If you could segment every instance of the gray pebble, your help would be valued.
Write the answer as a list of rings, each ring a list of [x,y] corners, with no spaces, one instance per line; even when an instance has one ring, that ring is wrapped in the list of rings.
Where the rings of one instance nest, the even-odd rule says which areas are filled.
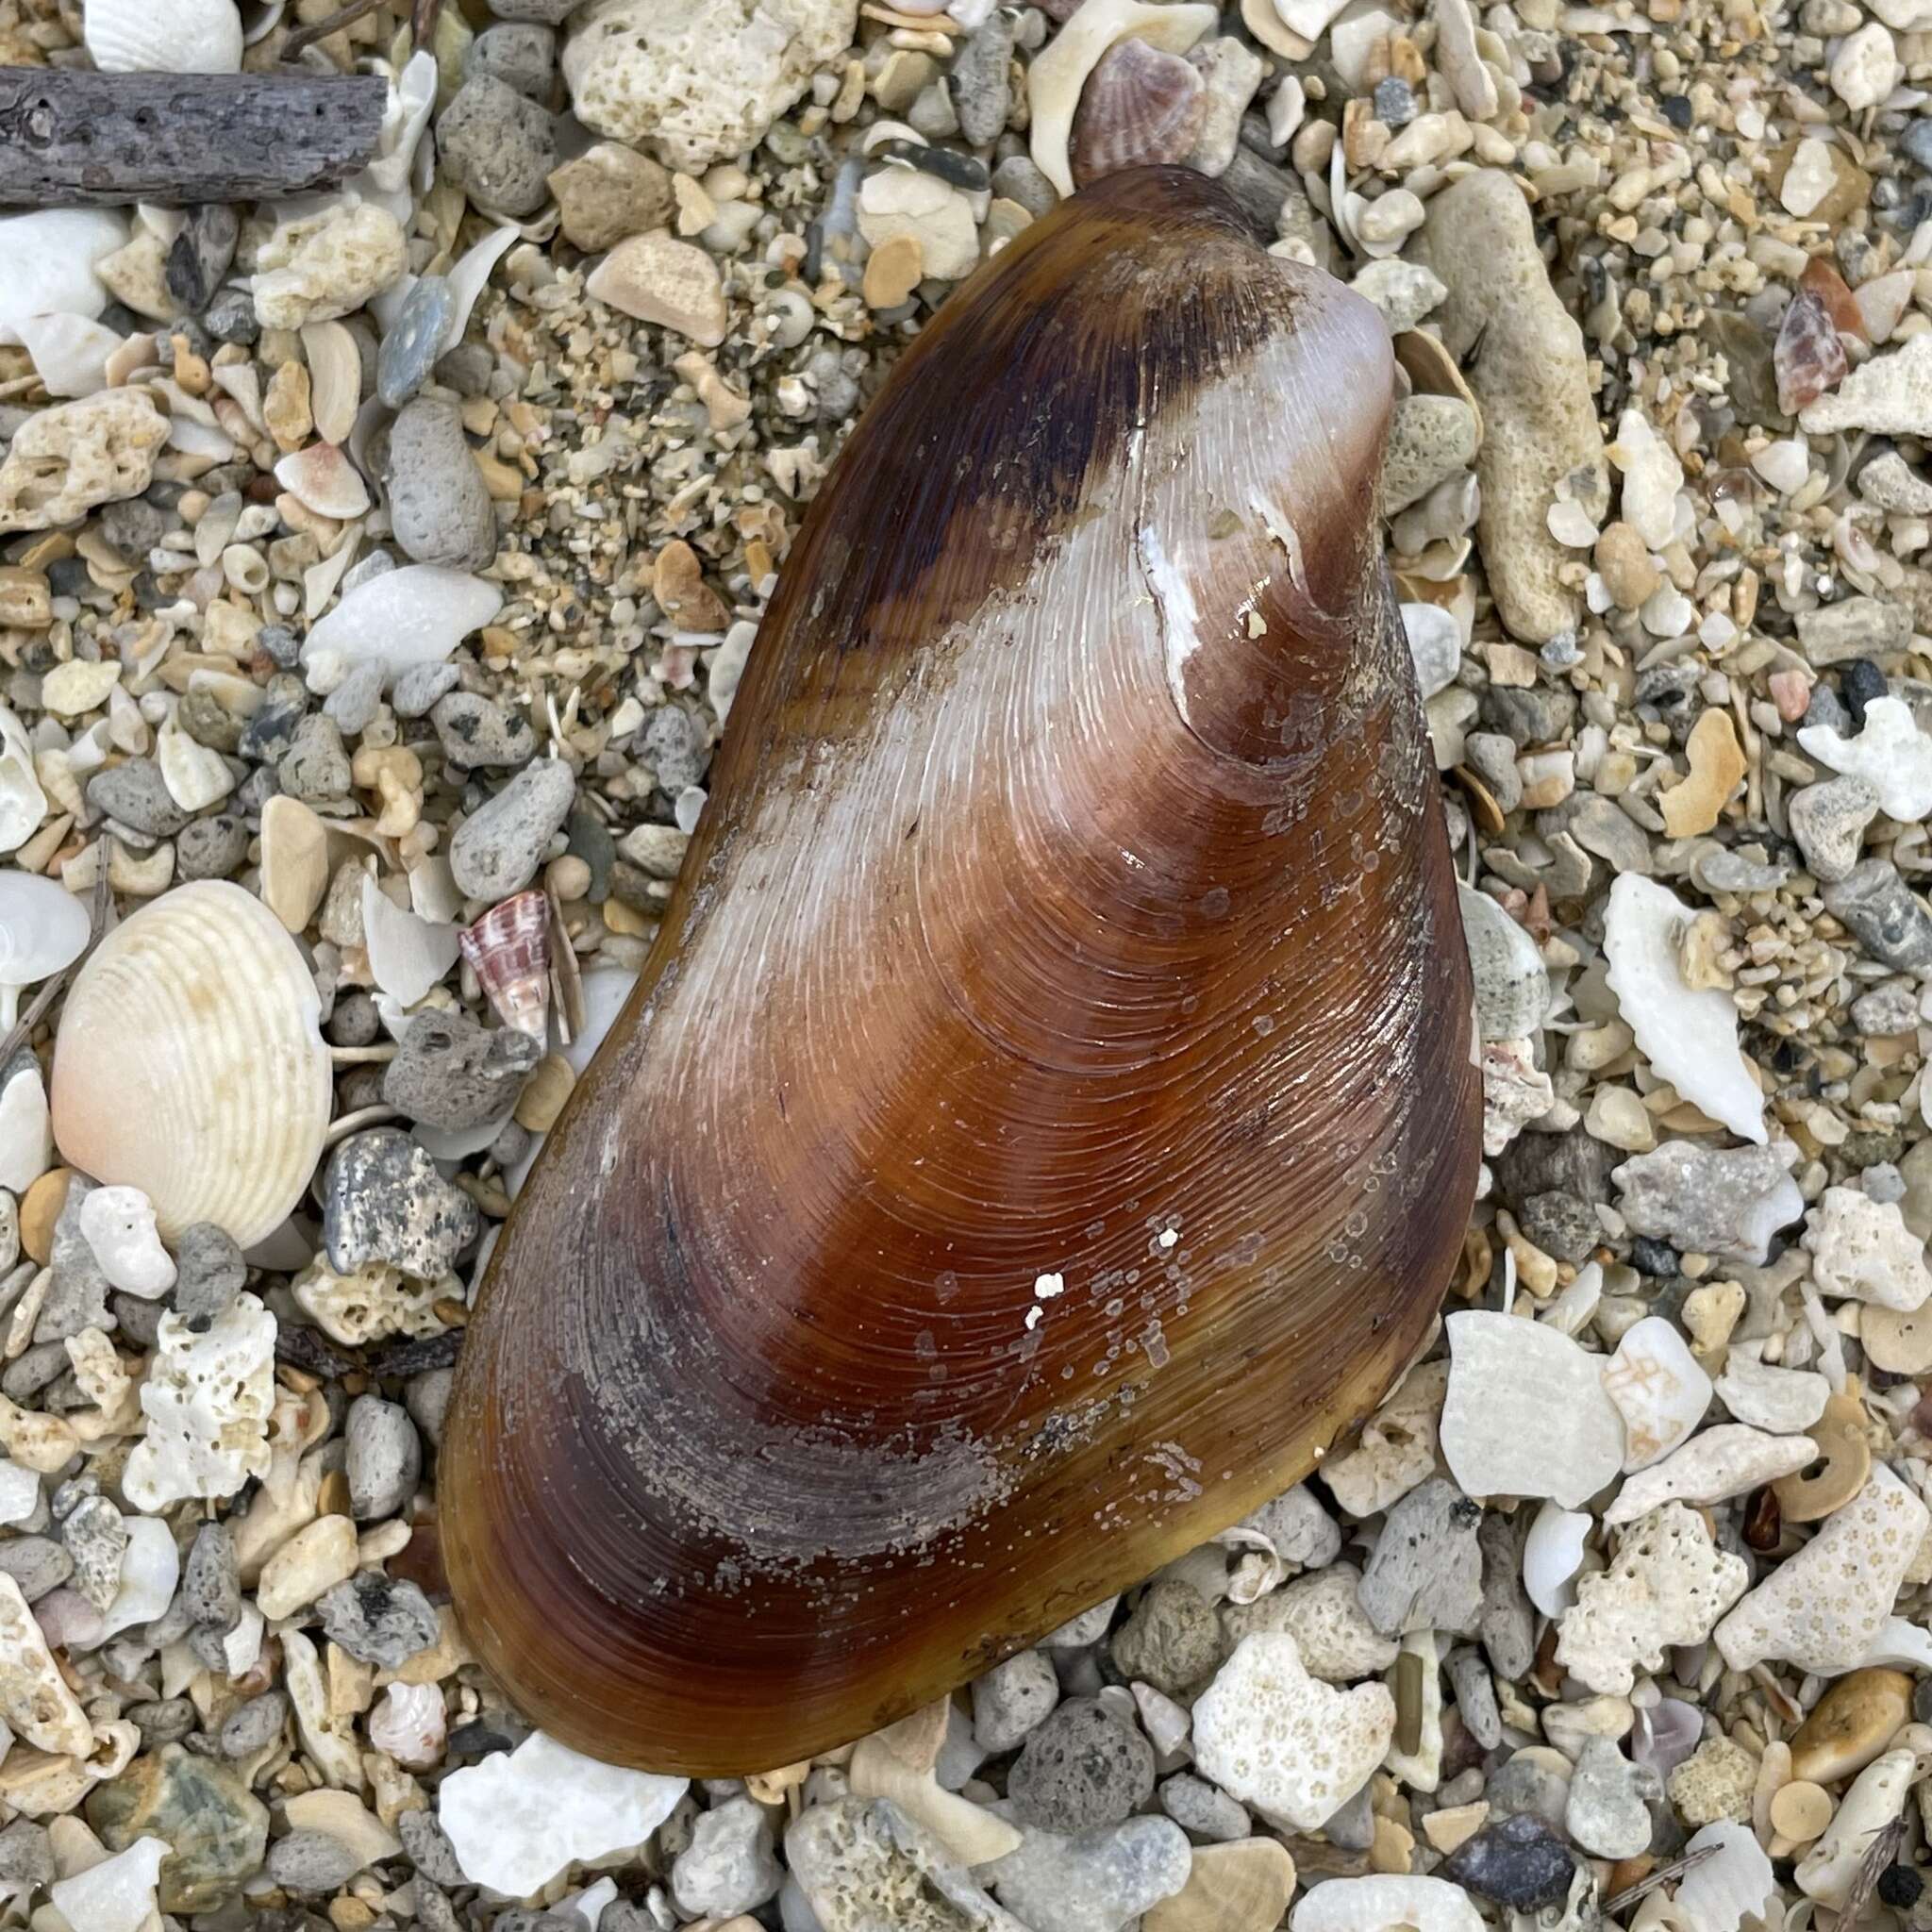
[[[1802,788],[1788,799],[1789,825],[1811,873],[1824,884],[1843,880],[1857,863],[1864,832],[1879,811],[1878,792],[1861,776],[1847,774]]]
[[[1631,1157],[1614,1170],[1619,1209],[1633,1234],[1667,1241],[1680,1251],[1725,1253],[1744,1240],[1744,1227],[1760,1202],[1788,1174],[1789,1159],[1773,1147],[1707,1148],[1690,1141],[1672,1140],[1647,1154]]]
[[[253,763],[271,764],[279,760],[292,746],[297,727],[310,708],[310,696],[301,676],[288,671],[272,675],[263,689],[263,703],[243,726],[239,741],[240,756]]]
[[[460,1010],[423,1012],[414,1018],[385,1072],[381,1089],[384,1102],[417,1121],[451,1133],[472,1130],[510,1110],[525,1080],[542,1056],[542,1044],[515,1027],[487,1028]]]
[[[120,1512],[106,1497],[97,1494],[83,1498],[69,1510],[59,1525],[59,1537],[73,1561],[73,1589],[104,1612],[119,1591],[121,1560],[130,1540]]]
[[[371,724],[379,708],[386,668],[380,658],[356,665],[325,701],[324,713],[346,738],[358,735]]]
[[[654,710],[640,735],[639,747],[641,757],[653,768],[659,788],[674,794],[700,781],[708,762],[697,724],[687,712],[674,705]]]
[[[51,1341],[28,1347],[0,1374],[0,1392],[14,1403],[24,1404],[60,1376],[70,1365],[64,1341]]]
[[[672,1891],[683,1913],[720,1920],[754,1910],[777,1895],[785,1874],[775,1857],[770,1822],[764,1810],[747,1796],[735,1796],[698,1817],[690,1846],[677,1856],[671,1869]]]
[[[189,315],[200,316],[213,300],[231,265],[239,236],[238,210],[225,204],[208,204],[193,208],[169,250],[163,275],[169,293]]]
[[[1906,605],[1863,594],[1797,613],[1794,622],[1801,646],[1810,665],[1821,668],[1857,658],[1876,658],[1908,649],[1915,627],[1912,612]]]
[[[444,662],[413,666],[397,679],[391,696],[391,707],[398,718],[412,721],[428,715],[441,697],[456,687],[460,675],[458,665]]]
[[[1153,1791],[1155,1754],[1144,1737],[1090,1699],[1075,1699],[1061,1704],[1030,1735],[1009,1774],[1008,1790],[1019,1821],[1053,1831],[1076,1832],[1120,1821],[1138,1808]]]
[[[405,1405],[418,1427],[433,1445],[440,1446],[453,1383],[453,1369],[439,1369],[426,1372],[410,1379],[405,1389]]]
[[[326,1036],[333,1044],[352,1048],[369,1045],[375,1041],[380,1030],[380,1016],[372,995],[358,989],[351,989],[339,993],[325,1029]]]
[[[1600,1736],[1588,1739],[1572,1774],[1565,1812],[1566,1828],[1574,1843],[1591,1856],[1618,1859],[1634,1857],[1648,1850],[1654,1830],[1650,1805],[1663,1796],[1663,1784],[1656,1772],[1626,1758],[1611,1740]]]
[[[398,1513],[413,1495],[422,1469],[421,1447],[416,1429],[404,1407],[366,1393],[351,1402],[345,1423],[345,1467],[352,1516],[358,1522],[375,1522]]]
[[[1014,1748],[1056,1707],[1061,1689],[1051,1661],[1038,1649],[1017,1653],[974,1682],[972,1691],[974,1739],[981,1748],[991,1755]]]
[[[251,1757],[269,1747],[281,1734],[291,1708],[287,1693],[277,1688],[255,1696],[235,1708],[223,1723],[217,1740],[222,1756],[237,1761]]]
[[[39,1824],[25,1818],[16,1820],[0,1833],[0,1889],[25,1893],[52,1884],[57,1873],[48,1831]]]
[[[1482,1596],[1477,1631],[1484,1650],[1498,1679],[1507,1683],[1520,1683],[1534,1662],[1537,1621],[1521,1581],[1521,1533],[1506,1516],[1486,1515],[1477,1533],[1482,1563]]]
[[[432,1811],[419,1808],[401,1813],[394,1827],[411,1861],[424,1875],[439,1886],[458,1887],[468,1883],[449,1840]]]
[[[557,36],[554,30],[534,23],[514,23],[489,27],[476,37],[465,52],[463,72],[466,79],[480,74],[491,76],[541,104],[549,96],[557,68]]]
[[[175,1309],[196,1333],[203,1333],[230,1307],[245,1282],[247,1269],[241,1251],[225,1230],[211,1223],[195,1223],[184,1230],[177,1241],[175,1256],[177,1275],[171,1298]]]
[[[419,1586],[409,1581],[391,1578],[379,1570],[367,1570],[331,1588],[317,1601],[328,1637],[358,1659],[393,1669],[439,1641],[440,1624],[437,1613]]]
[[[175,839],[176,876],[181,882],[228,878],[246,858],[249,835],[245,821],[235,813],[224,812],[192,820]]]
[[[242,1615],[243,1603],[238,1559],[231,1532],[224,1523],[206,1523],[198,1529],[185,1563],[181,1595],[192,1624],[211,1627],[225,1634],[234,1629]]]
[[[296,1829],[269,1847],[266,1862],[267,1874],[278,1885],[293,1891],[314,1894],[333,1891],[363,1869],[364,1861],[358,1853],[329,1834],[314,1829]]]
[[[568,816],[575,794],[575,779],[567,763],[554,758],[534,760],[456,830],[448,848],[455,883],[467,897],[496,901],[523,889],[534,877],[550,841]]]
[[[289,748],[277,763],[277,776],[283,792],[309,804],[340,800],[347,794],[351,782],[351,765],[336,723],[321,714],[308,714],[295,724]]]
[[[460,770],[518,767],[529,761],[537,750],[537,737],[525,715],[473,693],[451,691],[437,701],[430,716],[449,763]]]
[[[1575,1858],[1555,1830],[1539,1816],[1522,1812],[1492,1823],[1457,1848],[1441,1866],[1442,1874],[1473,1891],[1521,1911],[1532,1911],[1564,1899],[1575,1874]]]
[[[1052,182],[1027,156],[1017,155],[1001,161],[991,173],[991,192],[995,196],[1014,201],[1038,220],[1050,212],[1060,198]]]
[[[158,1323],[169,1311],[168,1304],[161,1300],[147,1300],[117,1292],[110,1296],[110,1309],[115,1326],[124,1341],[143,1350],[151,1350],[158,1345]]]
[[[1158,1795],[1161,1808],[1196,1841],[1209,1843],[1237,1841],[1252,1835],[1252,1821],[1242,1805],[1217,1787],[1192,1773],[1179,1773],[1162,1782]]]
[[[428,1153],[400,1129],[385,1126],[346,1138],[328,1163],[324,1187],[324,1241],[333,1270],[350,1274],[372,1260],[382,1260],[422,1279],[435,1280],[446,1274],[478,1233],[479,1212],[468,1196],[441,1176]]]
[[[505,1122],[487,1151],[487,1158],[500,1168],[513,1167],[528,1154],[533,1136],[512,1118]]]
[[[106,505],[98,513],[101,531],[112,547],[129,561],[145,558],[169,531],[172,523],[168,513],[143,497],[132,497]]]
[[[1890,859],[1875,858],[1862,861],[1842,880],[1824,886],[1823,896],[1826,908],[1855,934],[1868,954],[1897,971],[1919,971],[1932,965],[1932,915],[1911,891]]]
[[[1461,1632],[1475,1628],[1482,1599],[1482,1557],[1477,1539],[1483,1509],[1444,1478],[1434,1478],[1406,1495],[1391,1508],[1358,1589],[1359,1606],[1378,1631],[1390,1638],[1427,1628]]]
[[[473,457],[456,406],[439,398],[418,397],[405,405],[391,428],[383,472],[395,540],[413,561],[470,572],[487,567],[496,555],[497,529],[493,508],[481,473]]]
[[[485,341],[466,341],[453,346],[437,360],[434,373],[439,383],[467,399],[487,396],[497,366],[494,355]]]
[[[1196,1590],[1184,1581],[1171,1578],[1155,1581],[1144,1591],[1129,1618],[1112,1637],[1110,1648],[1115,1665],[1128,1680],[1141,1680],[1168,1695],[1178,1697],[1208,1676],[1221,1661],[1222,1644],[1219,1618]]]
[[[419,1871],[410,1883],[411,1904],[419,1932],[463,1932],[463,1924],[445,1893]],[[609,1925],[613,1907],[607,1909],[598,1932]],[[654,1921],[648,1927],[641,1927],[639,1932],[660,1932]]]
[[[1557,742],[1565,736],[1574,717],[1578,699],[1571,692],[1540,687],[1527,689],[1491,685],[1481,693],[1480,710],[1485,722],[1521,747]]]
[[[383,337],[377,358],[377,392],[384,406],[399,410],[428,380],[455,315],[455,295],[446,276],[425,275],[411,285],[394,323]]]
[[[34,1327],[33,1340],[39,1343],[64,1341],[87,1329],[108,1325],[108,1283],[80,1228],[78,1213],[86,1197],[93,1189],[78,1180],[70,1185],[67,1198],[57,1223],[50,1253],[51,1282]]]
[[[922,90],[906,114],[907,124],[927,142],[936,142],[948,141],[958,134],[958,120],[950,95],[943,85],[935,82]]]
[[[1603,1229],[1591,1204],[1566,1191],[1554,1191],[1527,1197],[1520,1204],[1519,1225],[1531,1241],[1558,1259],[1581,1266],[1603,1237]]]
[[[1518,1753],[1492,1774],[1484,1791],[1494,1818],[1528,1813],[1549,1826],[1561,1826],[1567,1802],[1568,1779]]]
[[[251,345],[258,340],[260,329],[252,293],[244,290],[225,289],[215,295],[201,318],[203,325],[217,341]]]
[[[151,1700],[130,1706],[125,1714],[141,1731],[143,1750],[158,1750],[180,1740],[199,1729],[199,1716],[192,1701],[183,1696],[162,1700]]]
[[[1099,1641],[1108,1632],[1121,1598],[1115,1595],[1091,1607],[1041,1639],[1041,1646],[1050,1651],[1083,1648]]]
[[[545,109],[490,75],[478,75],[467,80],[436,124],[437,151],[442,171],[480,207],[491,212],[518,218],[535,213],[548,196],[547,178],[558,163],[551,116]]]
[[[1504,1740],[1499,1708],[1491,1674],[1480,1651],[1469,1644],[1454,1649],[1445,1662],[1458,1716],[1473,1740],[1486,1750],[1496,1748]]]
[[[1010,108],[1010,75],[1014,40],[1013,15],[995,9],[979,28],[966,38],[953,60],[948,82],[961,137],[973,147],[991,143],[1004,129]]]
[[[256,635],[257,648],[285,672],[299,663],[303,640],[289,626],[277,624],[265,625]]]
[[[979,1871],[1001,1903],[1034,1932],[1121,1932],[1149,1907],[1178,1891],[1187,1880],[1192,1861],[1191,1848],[1182,1828],[1165,1817],[1141,1816],[1071,1836],[1028,1829],[1020,1847]]]
[[[188,815],[177,807],[168,792],[158,763],[152,758],[138,758],[96,772],[85,787],[89,805],[138,833],[156,839],[173,838],[188,822]]]

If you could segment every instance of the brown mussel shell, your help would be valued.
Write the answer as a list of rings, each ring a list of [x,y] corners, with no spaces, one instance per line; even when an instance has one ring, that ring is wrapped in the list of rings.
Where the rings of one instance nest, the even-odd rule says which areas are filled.
[[[531,1719],[587,1754],[662,1771],[736,1774],[805,1758],[927,1703],[1289,1487],[1375,1401],[1424,1339],[1460,1245],[1478,1159],[1480,1100],[1454,878],[1405,638],[1376,541],[1375,495],[1392,363],[1376,311],[1318,273],[1266,256],[1223,190],[1184,169],[1114,174],[1028,229],[958,290],[897,365],[809,512],[753,651],[686,867],[635,993],[539,1158],[496,1248],[459,1363],[440,1481],[444,1555],[469,1642]]]

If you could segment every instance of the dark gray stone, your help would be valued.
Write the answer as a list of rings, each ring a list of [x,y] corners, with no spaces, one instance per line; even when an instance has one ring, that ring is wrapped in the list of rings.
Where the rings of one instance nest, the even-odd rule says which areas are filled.
[[[491,75],[480,74],[467,79],[435,126],[438,155],[442,171],[478,206],[491,212],[516,217],[532,215],[548,197],[547,176],[558,165],[552,118],[545,109]]]
[[[420,1873],[438,1886],[458,1887],[468,1883],[449,1840],[431,1810],[416,1809],[401,1813],[394,1827],[408,1856]]]
[[[199,1717],[192,1701],[184,1697],[147,1701],[129,1707],[125,1714],[141,1732],[143,1750],[156,1750],[192,1735],[199,1726]]]
[[[176,877],[183,882],[205,879],[227,879],[246,858],[249,837],[246,823],[235,813],[222,812],[190,821],[175,840]]]
[[[1217,1787],[1191,1773],[1179,1773],[1162,1782],[1158,1794],[1161,1809],[1187,1831],[1192,1840],[1203,1843],[1231,1842],[1253,1836],[1252,1822],[1243,1806]]]
[[[87,782],[87,800],[92,808],[135,831],[154,839],[173,838],[188,822],[188,815],[175,805],[168,792],[158,763],[152,758],[137,758],[95,773]]]
[[[351,763],[335,722],[320,714],[305,715],[295,724],[289,748],[277,761],[277,779],[284,793],[311,804],[341,800],[348,793],[351,783]]]
[[[414,1018],[383,1074],[383,1101],[414,1120],[446,1131],[460,1132],[478,1127],[510,1109],[525,1077],[542,1057],[542,1044],[515,1027],[486,1028],[461,1010],[423,1012]]]
[[[379,709],[386,667],[379,658],[356,665],[324,702],[324,715],[333,723],[345,739],[358,736],[372,723]]]
[[[1910,891],[1891,860],[1875,858],[1859,862],[1843,879],[1824,886],[1822,893],[1826,908],[1855,934],[1868,954],[1896,970],[1917,972],[1932,965],[1932,915]]]
[[[948,82],[960,134],[968,144],[977,147],[991,143],[1005,128],[1010,108],[1010,75],[1015,32],[1014,15],[997,9],[962,43],[953,61]]]
[[[275,1689],[263,1692],[236,1707],[222,1724],[217,1741],[222,1755],[235,1761],[249,1758],[265,1749],[280,1736],[291,1710],[290,1699],[282,1690]]]
[[[1171,1577],[1149,1584],[1127,1620],[1111,1638],[1110,1649],[1116,1666],[1127,1679],[1143,1681],[1167,1695],[1177,1698],[1210,1675],[1222,1658],[1222,1637],[1217,1613],[1190,1584]]]
[[[469,1197],[441,1175],[428,1153],[400,1129],[383,1126],[344,1139],[331,1158],[324,1185],[324,1241],[333,1270],[349,1274],[372,1260],[381,1260],[421,1279],[435,1280],[449,1273],[458,1257],[476,1239],[480,1215]]]
[[[196,1333],[205,1333],[214,1321],[231,1306],[246,1279],[246,1266],[240,1249],[225,1229],[211,1223],[198,1223],[185,1228],[176,1244],[177,1278],[171,1296],[175,1309]]]
[[[195,207],[170,248],[163,274],[170,295],[191,315],[199,316],[209,307],[232,263],[239,236],[239,218],[234,206],[218,203]]]
[[[1482,1646],[1498,1678],[1507,1683],[1518,1683],[1527,1674],[1535,1657],[1536,1615],[1521,1583],[1521,1534],[1510,1519],[1498,1514],[1486,1515],[1477,1533],[1481,1556],[1482,1597],[1477,1628]]]
[[[406,296],[396,321],[384,335],[377,357],[377,392],[386,407],[398,410],[415,395],[431,374],[455,314],[455,294],[446,277],[427,275],[416,280]]]
[[[1576,1859],[1557,1832],[1533,1814],[1521,1813],[1490,1824],[1460,1845],[1443,1863],[1442,1874],[1471,1890],[1517,1910],[1529,1911],[1565,1899],[1574,1875]]]
[[[323,1831],[304,1828],[295,1830],[270,1845],[266,1864],[267,1874],[278,1885],[290,1890],[310,1894],[332,1892],[364,1868],[361,1857],[339,1840]]]
[[[0,1541],[0,1571],[12,1576],[29,1605],[68,1581],[75,1572],[74,1559],[62,1545],[43,1536],[23,1536]]]
[[[1072,1833],[1120,1821],[1140,1807],[1154,1790],[1153,1748],[1140,1732],[1108,1714],[1097,1702],[1083,1698],[1063,1703],[1031,1733],[1008,1776],[1008,1793],[1021,1821],[1057,1832]]]
[[[411,721],[429,715],[441,698],[457,686],[460,674],[457,664],[445,663],[414,665],[398,678],[391,692],[391,705],[398,718]]]
[[[509,23],[487,28],[474,40],[464,56],[464,78],[484,75],[495,78],[523,95],[542,104],[547,99],[555,82],[558,55],[556,31],[534,23]]]
[[[225,1523],[206,1523],[200,1527],[190,1549],[184,1569],[181,1596],[192,1624],[212,1628],[224,1634],[233,1630],[242,1618],[243,1604],[238,1559],[231,1532]]]
[[[171,527],[171,518],[162,508],[142,496],[106,504],[97,514],[100,526],[109,544],[131,563],[145,558],[149,551],[158,545]]]

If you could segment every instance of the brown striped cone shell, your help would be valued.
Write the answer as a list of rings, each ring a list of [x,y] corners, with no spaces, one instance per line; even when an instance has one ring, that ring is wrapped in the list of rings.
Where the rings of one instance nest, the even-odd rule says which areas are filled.
[[[542,1042],[546,1039],[550,986],[549,901],[541,891],[528,890],[506,899],[460,932],[458,940],[463,958],[472,967],[493,1010],[504,1023]]]
[[[739,1774],[799,1760],[921,1707],[1278,1495],[1373,1406],[1425,1338],[1461,1241],[1479,1157],[1470,979],[1430,753],[1374,511],[1393,368],[1379,315],[1322,274],[1267,255],[1220,187],[1185,169],[1115,174],[1037,223],[959,289],[899,362],[806,518],[752,654],[689,858],[632,998],[549,1137],[497,1245],[459,1359],[440,1481],[443,1552],[468,1641],[530,1719],[584,1752],[664,1772]]]
[[[1208,108],[1203,74],[1183,56],[1158,48],[1139,37],[1118,41],[1096,63],[1082,91],[1070,135],[1069,157],[1074,182],[1083,186],[1131,166],[1183,161],[1199,141]]]

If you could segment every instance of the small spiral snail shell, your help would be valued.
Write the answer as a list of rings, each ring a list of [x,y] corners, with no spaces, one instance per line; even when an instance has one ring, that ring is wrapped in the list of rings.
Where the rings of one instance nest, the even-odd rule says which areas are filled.
[[[1392,367],[1380,317],[1324,275],[1266,255],[1222,190],[1184,169],[1113,174],[1027,230],[952,297],[871,406],[803,526],[748,664],[688,863],[632,999],[549,1138],[499,1241],[459,1361],[441,1479],[443,1548],[468,1641],[533,1720],[580,1750],[664,1772],[738,1774],[800,1759],[915,1708],[1216,1532],[1287,1487],[1381,1394],[1424,1337],[1461,1240],[1479,1155],[1468,968],[1430,755],[1374,513]]]

